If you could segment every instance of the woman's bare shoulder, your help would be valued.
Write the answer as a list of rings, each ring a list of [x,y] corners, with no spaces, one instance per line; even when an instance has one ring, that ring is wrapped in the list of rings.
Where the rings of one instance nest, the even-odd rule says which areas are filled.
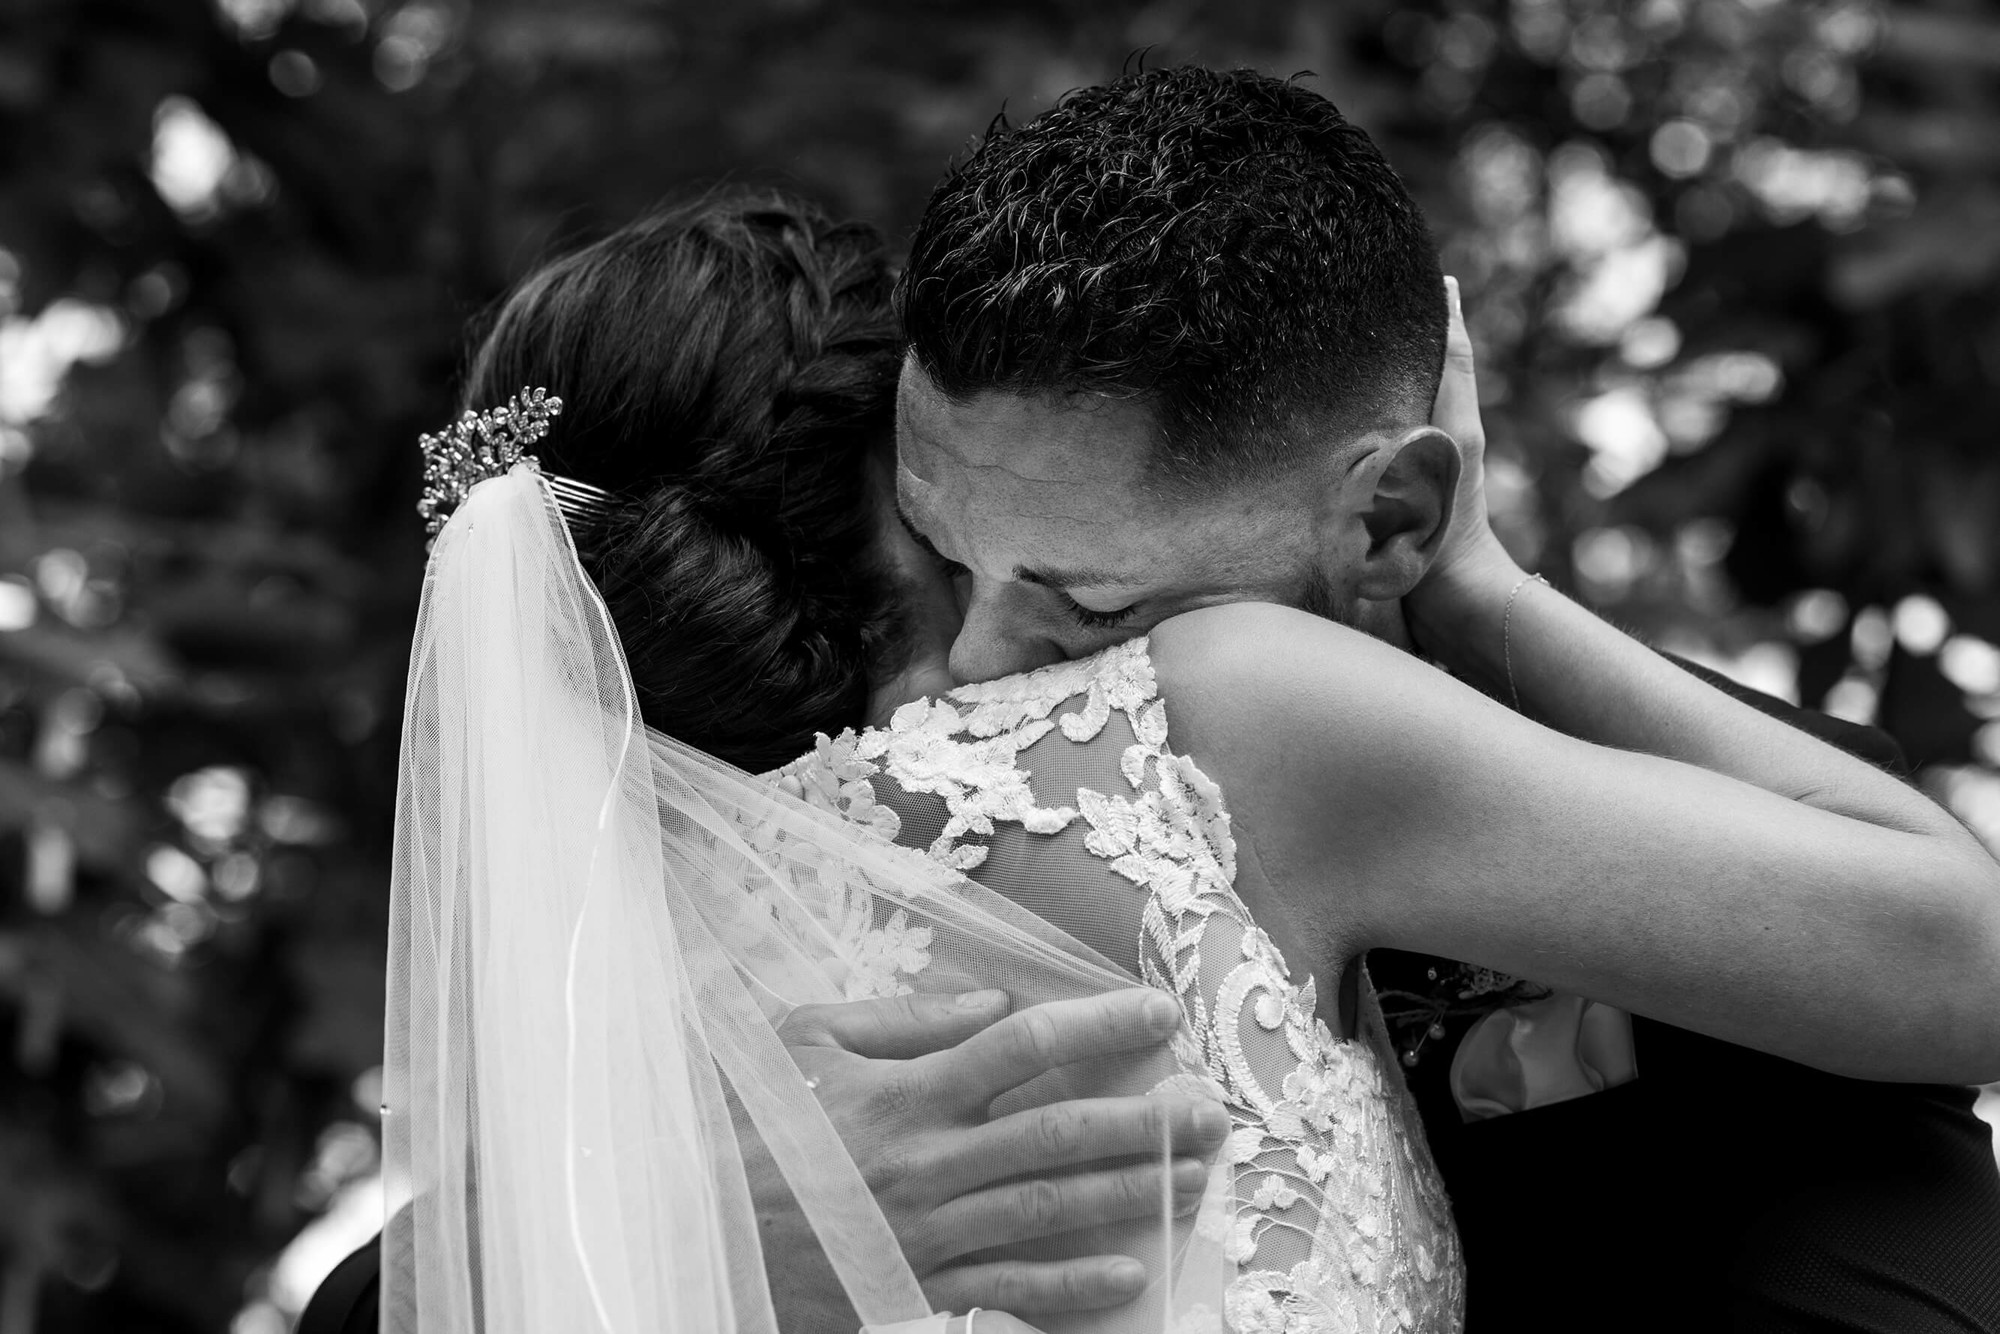
[[[1242,602],[1202,608],[1165,620],[1150,633],[1151,658],[1171,712],[1216,714],[1239,726],[1267,718],[1280,722],[1288,712],[1338,710],[1343,705],[1362,706],[1408,688],[1413,679],[1449,679],[1413,655],[1352,628],[1313,614],[1277,604]],[[1184,705],[1177,710],[1170,701],[1176,696]]]
[[[1411,653],[1347,626],[1291,608],[1248,603],[1200,609],[1160,624],[1150,637],[1153,668],[1176,742],[1231,791],[1233,804],[1274,831],[1293,828],[1317,838],[1329,809],[1392,814],[1407,807],[1410,790],[1433,787],[1450,776],[1475,772],[1490,777],[1530,752],[1517,732],[1534,730],[1472,689]],[[1401,818],[1373,823],[1378,833],[1401,827]]]

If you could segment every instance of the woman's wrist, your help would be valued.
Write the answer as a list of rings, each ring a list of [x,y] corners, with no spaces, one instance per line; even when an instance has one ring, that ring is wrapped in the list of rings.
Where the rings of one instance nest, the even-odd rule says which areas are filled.
[[[1505,689],[1506,624],[1509,604],[1529,575],[1496,540],[1432,571],[1405,601],[1406,618],[1417,649],[1452,671],[1492,691]]]

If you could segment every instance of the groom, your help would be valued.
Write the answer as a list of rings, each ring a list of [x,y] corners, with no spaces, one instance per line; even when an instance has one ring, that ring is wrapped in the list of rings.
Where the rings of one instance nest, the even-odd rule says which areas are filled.
[[[1253,74],[1150,70],[1072,95],[1025,127],[999,127],[937,190],[916,232],[899,296],[909,347],[898,408],[899,494],[911,528],[958,569],[965,620],[950,661],[959,680],[982,680],[1089,653],[1195,606],[1256,598],[1307,608],[1416,651],[1405,601],[1442,541],[1455,473],[1429,423],[1447,336],[1438,260],[1417,207],[1372,143],[1316,94]],[[1445,1078],[1462,1029],[1431,1041],[1412,1079],[1465,1236],[1473,1334],[1521,1329],[2000,1330],[2000,1179],[1968,1089],[1846,1080],[1655,1023],[1633,1021],[1638,1078],[1589,1096],[1468,1123]],[[1791,721],[1842,742],[1832,721],[1788,710]]]

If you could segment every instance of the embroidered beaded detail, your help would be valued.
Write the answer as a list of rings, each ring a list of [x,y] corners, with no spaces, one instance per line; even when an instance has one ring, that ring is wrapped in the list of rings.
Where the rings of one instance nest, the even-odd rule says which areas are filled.
[[[1085,659],[954,691],[947,699],[906,704],[887,727],[836,738],[781,773],[794,792],[851,818],[885,829],[896,819],[863,791],[878,771],[907,791],[942,796],[950,818],[927,854],[943,868],[978,867],[988,850],[970,838],[992,833],[995,821],[1017,821],[1033,833],[1054,834],[1083,819],[1086,849],[1145,895],[1138,955],[1143,979],[1179,997],[1187,1021],[1175,1043],[1183,1081],[1221,1088],[1234,1125],[1224,1151],[1235,1172],[1234,1207],[1204,1217],[1237,1269],[1225,1292],[1224,1319],[1234,1334],[1380,1334],[1458,1330],[1464,1317],[1463,1267],[1450,1210],[1365,977],[1358,1035],[1337,1038],[1318,1017],[1315,982],[1293,983],[1283,957],[1234,891],[1236,851],[1222,792],[1189,758],[1173,753],[1144,638]],[[1105,793],[1079,787],[1074,807],[1037,804],[1018,754],[1056,728],[1077,744],[1099,736],[1115,711],[1126,719],[1135,739],[1119,756],[1126,792]]]

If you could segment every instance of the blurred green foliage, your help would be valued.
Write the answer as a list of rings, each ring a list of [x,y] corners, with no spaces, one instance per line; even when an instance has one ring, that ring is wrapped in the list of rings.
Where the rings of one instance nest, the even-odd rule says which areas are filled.
[[[1888,727],[1975,826],[2000,837],[2000,451],[1993,446],[2000,235],[2000,16],[1972,0],[1884,5],[1845,0],[1036,1],[1005,6],[811,0],[0,0],[0,1037],[0,1331],[277,1329],[312,1274],[270,1266],[301,1228],[371,1170],[387,866],[401,678],[421,565],[413,438],[448,417],[464,323],[555,244],[619,223],[675,187],[727,176],[784,180],[903,233],[943,165],[1005,103],[1017,116],[1118,71],[1131,53],[1302,72],[1378,136],[1425,202],[1468,299],[1491,413],[1498,520],[1518,552],[1625,623],[1767,685]]]

